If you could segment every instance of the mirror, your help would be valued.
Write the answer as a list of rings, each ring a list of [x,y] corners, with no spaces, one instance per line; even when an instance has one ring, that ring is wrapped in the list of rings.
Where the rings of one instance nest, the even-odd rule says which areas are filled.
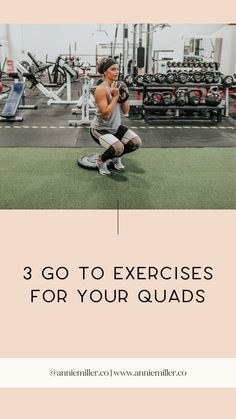
[[[186,38],[184,42],[184,57],[189,58],[193,57],[197,59],[198,58],[202,60],[207,62],[211,61],[219,63],[221,62],[221,55],[223,39],[221,38],[214,38],[204,37],[202,38]]]

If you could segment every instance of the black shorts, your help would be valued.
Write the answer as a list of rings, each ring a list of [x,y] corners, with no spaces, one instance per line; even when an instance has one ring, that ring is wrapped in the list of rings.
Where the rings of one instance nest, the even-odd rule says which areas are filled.
[[[90,129],[90,133],[93,139],[100,145],[106,148],[109,148],[114,143],[118,140],[122,142],[124,144],[128,143],[128,141],[137,136],[132,130],[125,126],[121,125],[120,125],[117,131],[113,134],[112,134],[107,130],[99,130],[92,128]]]

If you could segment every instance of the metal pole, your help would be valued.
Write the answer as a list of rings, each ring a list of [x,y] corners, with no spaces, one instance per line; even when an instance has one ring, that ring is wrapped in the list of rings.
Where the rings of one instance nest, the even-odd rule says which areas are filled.
[[[74,60],[76,66],[77,54],[77,44],[75,40],[74,45]]]
[[[143,37],[143,24],[139,24],[139,43],[138,41],[139,47],[142,47]],[[143,74],[144,74],[145,70],[145,67],[141,68],[138,68],[138,75]]]
[[[136,65],[136,42],[137,28],[137,24],[134,24],[133,27],[133,52],[132,59],[131,70],[131,74],[134,75],[134,68]]]
[[[5,42],[6,52],[7,58],[15,59],[13,52],[14,50],[11,40],[11,35],[9,23],[5,25],[5,34],[6,44]]]
[[[98,72],[98,46],[96,43],[95,57],[96,72],[97,74]]]
[[[147,29],[146,48],[146,72],[149,73],[152,71],[152,56],[153,38],[153,24],[147,24]]]
[[[139,47],[143,46],[142,45],[142,37],[143,39],[142,30],[142,24],[139,24]]]
[[[116,25],[115,35],[114,39],[113,52],[112,56],[114,57],[115,55],[116,44],[117,42],[118,28],[119,24]]]
[[[67,88],[67,99],[65,100],[70,101],[71,101],[71,78],[69,74],[67,73],[69,72],[66,72]]]
[[[149,24],[149,36],[148,53],[147,71],[148,73],[152,73],[152,61],[153,43],[153,24]]]
[[[123,76],[125,77],[127,74],[128,55],[128,26],[129,25],[125,24],[123,26]]]
[[[149,38],[150,24],[147,24],[146,29],[146,59],[145,68],[145,72],[148,73],[148,68],[149,52]]]
[[[159,72],[159,52],[156,50],[154,50],[154,59],[153,68],[153,72],[154,74],[158,72]]]

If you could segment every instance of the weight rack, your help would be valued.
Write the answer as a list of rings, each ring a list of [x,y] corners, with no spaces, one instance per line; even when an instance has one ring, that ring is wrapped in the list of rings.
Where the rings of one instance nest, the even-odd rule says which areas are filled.
[[[221,104],[217,106],[210,106],[203,104],[195,106],[193,105],[167,105],[169,106],[162,105],[158,106],[150,105],[145,105],[144,100],[146,97],[148,91],[174,91],[179,88],[199,88],[209,88],[213,86],[213,84],[199,83],[200,84],[193,83],[189,83],[183,84],[179,83],[175,83],[170,86],[170,84],[147,83],[143,83],[143,94],[142,103],[143,115],[145,122],[152,120],[184,119],[191,120],[191,116],[181,116],[179,110],[189,110],[196,111],[203,110],[210,111],[210,121],[216,116],[217,122],[222,122],[222,115],[228,116],[229,105],[228,104],[229,96],[228,92],[229,88],[221,84],[214,84],[220,89],[224,91],[224,98],[225,104],[223,105]],[[158,114],[153,114],[153,111],[159,111],[167,110],[175,110],[175,115],[165,115],[165,116]],[[200,116],[198,118],[199,120],[203,119],[206,120],[206,117]]]

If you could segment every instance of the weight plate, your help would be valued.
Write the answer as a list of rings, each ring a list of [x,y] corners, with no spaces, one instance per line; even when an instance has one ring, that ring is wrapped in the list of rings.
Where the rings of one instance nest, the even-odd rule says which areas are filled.
[[[153,74],[144,74],[143,81],[146,83],[151,83],[155,81],[155,78]]]
[[[166,75],[162,73],[156,73],[154,76],[155,80],[157,83],[161,83],[161,84],[165,82],[166,80]]]
[[[228,75],[224,77],[223,80],[223,84],[229,87],[232,85],[233,81],[233,77],[230,75]]]
[[[187,72],[183,72],[181,71],[178,75],[178,81],[183,84],[185,84],[188,80],[188,74]]]
[[[144,76],[143,75],[139,75],[135,77],[134,82],[138,85],[142,85]]]
[[[124,79],[124,81],[127,85],[128,86],[132,86],[134,82],[134,77],[131,75],[126,75]]]
[[[96,161],[97,159],[100,155],[99,153],[90,153],[88,154],[82,155],[77,161],[78,165],[81,167],[88,169],[97,169]],[[108,166],[112,164],[112,162],[111,160],[108,164]]]
[[[90,154],[82,155],[77,161],[78,165],[84,168],[91,169],[97,169],[96,162],[97,158],[99,157],[99,153],[88,153]]]

